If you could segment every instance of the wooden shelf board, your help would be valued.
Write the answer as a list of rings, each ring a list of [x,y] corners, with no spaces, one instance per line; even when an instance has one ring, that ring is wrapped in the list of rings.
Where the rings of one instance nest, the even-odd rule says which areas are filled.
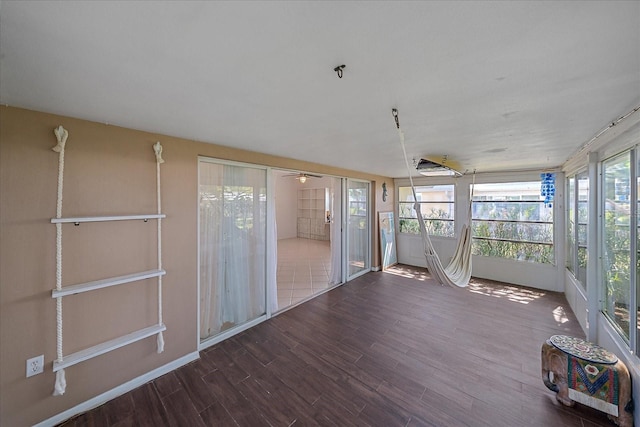
[[[93,358],[124,346],[138,341],[156,334],[167,329],[164,324],[159,324],[139,330],[115,339],[110,340],[69,355],[64,357],[62,362],[54,361],[53,366],[54,373],[59,370]]]
[[[166,214],[149,214],[147,215],[132,215],[110,216],[75,217],[55,218],[51,218],[51,223],[55,224],[60,223],[72,223],[101,222],[112,221],[135,220],[142,220],[157,219],[166,218]]]
[[[143,272],[120,276],[72,285],[63,287],[61,290],[52,290],[52,298],[62,297],[113,286],[160,276],[167,274],[165,270],[149,270]]]

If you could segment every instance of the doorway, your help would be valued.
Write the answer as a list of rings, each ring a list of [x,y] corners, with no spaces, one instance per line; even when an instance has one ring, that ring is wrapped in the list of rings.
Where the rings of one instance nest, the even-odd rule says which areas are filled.
[[[343,283],[342,252],[343,243],[342,232],[342,179],[310,173],[273,170],[275,193],[276,229],[277,241],[277,293],[278,311],[292,307],[332,288]]]
[[[199,348],[203,349],[245,330],[271,317],[274,313],[291,308],[370,270],[369,182],[273,169],[262,166],[200,157],[198,171],[199,210],[198,217],[199,254],[198,258],[199,320],[198,324]]]

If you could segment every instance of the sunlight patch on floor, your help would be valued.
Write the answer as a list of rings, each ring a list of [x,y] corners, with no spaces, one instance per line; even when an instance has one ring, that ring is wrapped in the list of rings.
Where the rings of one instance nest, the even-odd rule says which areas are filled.
[[[384,270],[384,273],[386,273],[417,280],[424,281],[432,279],[431,275],[426,271],[420,271],[413,268],[409,268],[401,266],[392,266]]]
[[[496,298],[504,298],[510,301],[522,304],[527,304],[544,296],[545,292],[494,281],[476,278],[472,278],[468,286],[461,289],[466,289],[473,293]],[[391,274],[411,279],[422,281],[433,280],[432,276],[428,273],[428,270],[397,265],[385,269],[384,273]]]
[[[559,306],[553,310],[553,316],[556,322],[560,324],[563,324],[569,321],[569,319],[564,308],[565,307]]]
[[[525,304],[529,303],[544,296],[545,292],[513,286],[501,284],[491,284],[485,283],[477,279],[472,279],[468,287],[470,292],[497,298],[505,298],[510,301]]]

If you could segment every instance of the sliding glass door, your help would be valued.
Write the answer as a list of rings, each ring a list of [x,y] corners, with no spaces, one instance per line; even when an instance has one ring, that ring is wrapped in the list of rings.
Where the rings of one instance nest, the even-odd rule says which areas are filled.
[[[267,207],[266,184],[267,178],[266,169],[236,164],[218,163],[208,159],[200,159],[199,166],[199,276],[200,298],[200,341],[208,340],[226,331],[238,328],[266,315],[266,216]]]
[[[271,170],[265,167],[205,158],[199,158],[199,193],[198,228],[199,240],[198,271],[199,301],[199,330],[200,350],[265,320],[278,310],[278,293],[276,276],[277,260],[277,235],[274,182]],[[324,201],[318,206],[322,221],[322,231],[331,230],[326,236],[331,249],[330,270],[325,267],[317,272],[319,288],[326,289],[370,271],[371,261],[370,182],[332,178],[322,186]],[[307,266],[307,276],[315,281],[314,268]],[[342,203],[346,198],[347,206]]]
[[[348,179],[347,182],[347,218],[348,278],[351,279],[370,271],[371,266],[370,255],[370,210],[369,206],[370,192],[370,186],[369,182]]]

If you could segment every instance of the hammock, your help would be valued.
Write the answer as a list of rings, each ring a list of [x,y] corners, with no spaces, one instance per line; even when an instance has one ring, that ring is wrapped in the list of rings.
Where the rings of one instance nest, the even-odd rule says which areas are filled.
[[[415,203],[414,207],[418,215],[418,222],[423,243],[427,267],[433,278],[443,285],[446,284],[453,287],[466,287],[470,281],[472,267],[471,250],[471,228],[468,224],[464,224],[453,256],[448,266],[444,268],[433,246],[423,220],[420,205],[417,201],[416,192],[411,173],[404,143],[404,133],[400,127],[396,109],[393,113],[398,132],[406,166]],[[471,220],[473,193],[469,202],[468,220]]]

